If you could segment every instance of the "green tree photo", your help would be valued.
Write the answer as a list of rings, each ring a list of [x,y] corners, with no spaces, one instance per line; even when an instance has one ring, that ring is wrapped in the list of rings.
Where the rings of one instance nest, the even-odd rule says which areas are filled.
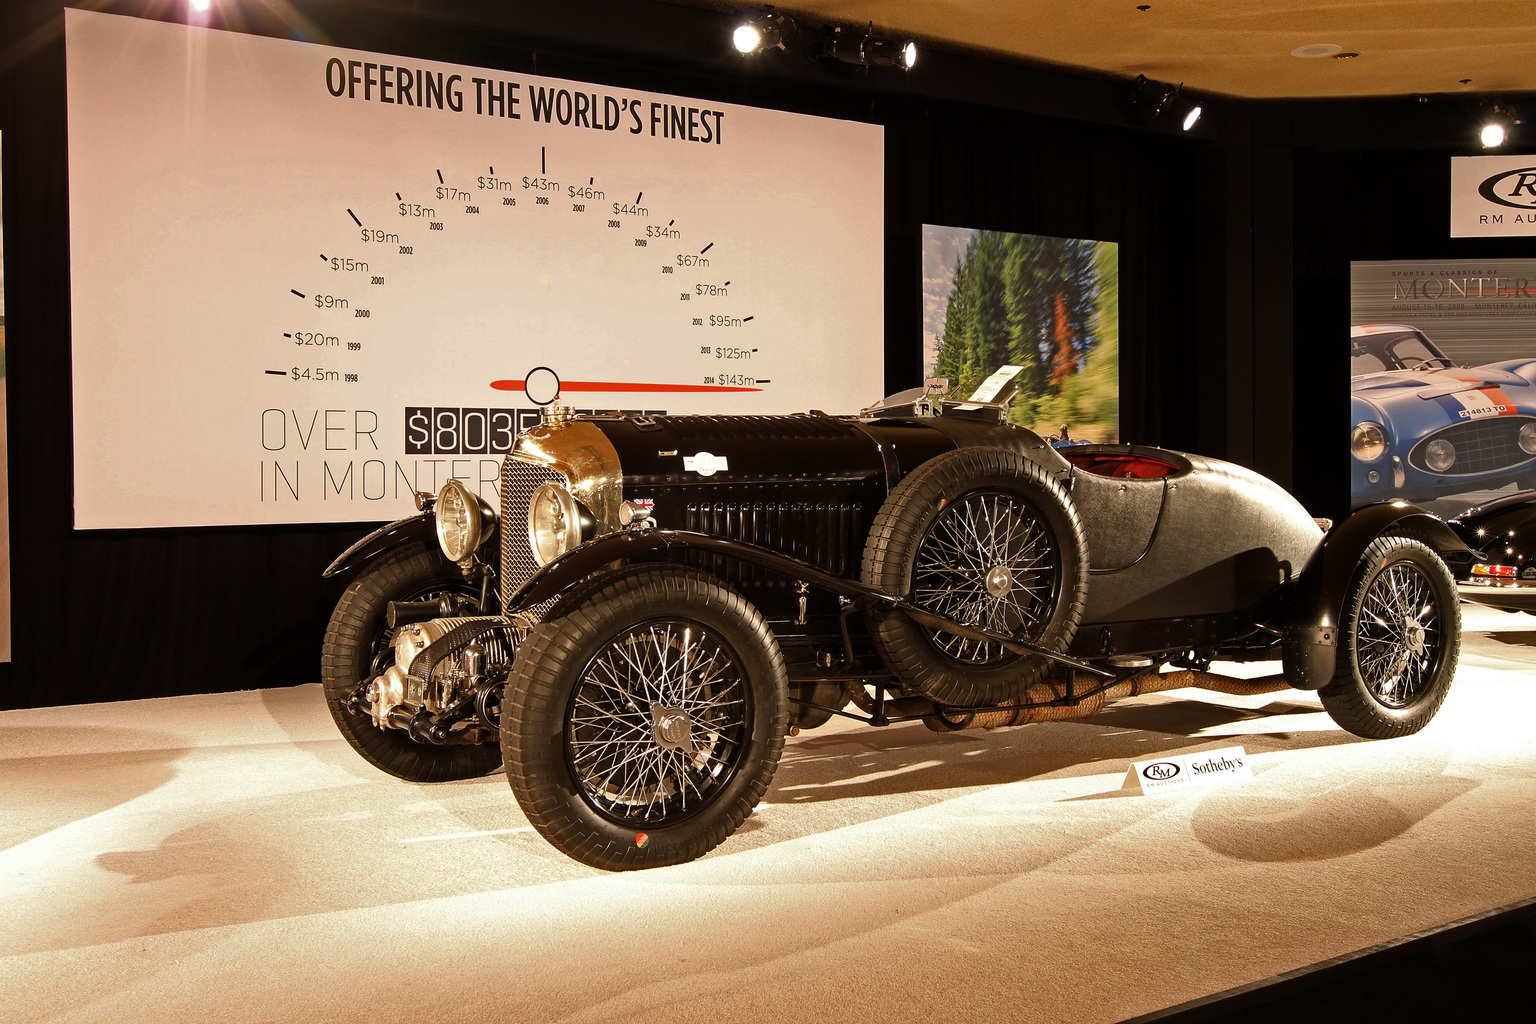
[[[938,342],[933,364],[935,376],[949,377],[954,393],[965,394],[1005,363],[1022,366],[1009,420],[1048,436],[1067,426],[1071,437],[1100,441],[1118,441],[1118,246],[1114,243],[979,230],[971,232],[954,261],[943,306],[942,328],[932,330]],[[925,266],[926,289],[943,288],[945,275]],[[953,232],[957,229],[925,228],[925,264],[941,249],[927,236],[930,230]]]

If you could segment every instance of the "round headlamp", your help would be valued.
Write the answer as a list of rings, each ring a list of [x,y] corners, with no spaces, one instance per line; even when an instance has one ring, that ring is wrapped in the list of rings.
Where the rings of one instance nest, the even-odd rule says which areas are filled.
[[[581,544],[594,521],[576,498],[562,484],[551,482],[542,485],[534,493],[529,506],[528,521],[529,544],[535,561],[541,566],[545,565]]]
[[[1456,451],[1454,446],[1448,441],[1442,438],[1431,441],[1425,448],[1424,457],[1426,466],[1432,471],[1438,473],[1447,472],[1456,462]]]
[[[1355,427],[1352,433],[1352,454],[1357,460],[1367,464],[1374,463],[1383,458],[1387,450],[1387,440],[1384,428],[1379,424],[1372,422],[1362,422]]]
[[[1536,421],[1529,421],[1522,426],[1518,434],[1518,443],[1521,449],[1528,454],[1536,455]]]
[[[451,479],[438,493],[434,511],[436,532],[441,549],[449,560],[459,562],[467,560],[479,546],[483,538],[483,515],[480,500],[456,479]]]

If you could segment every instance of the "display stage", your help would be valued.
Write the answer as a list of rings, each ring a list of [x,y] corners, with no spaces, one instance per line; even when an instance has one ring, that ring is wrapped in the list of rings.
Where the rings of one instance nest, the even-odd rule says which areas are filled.
[[[334,732],[316,686],[0,713],[0,1003],[9,1022],[482,1021],[1119,1021],[1271,977],[1536,896],[1536,617],[1463,607],[1467,630],[1458,677],[1440,715],[1417,737],[1374,743],[1341,733],[1308,695],[1290,691],[1245,699],[1187,690],[1124,701],[1093,719],[940,736],[915,723],[878,730],[842,722],[792,738],[766,800],[732,839],[695,863],[632,874],[604,874],[565,858],[532,832],[500,774],[469,783],[417,787],[377,773]],[[1250,756],[1253,779],[1218,788],[1142,797],[1121,790],[1130,762],[1241,745]]]

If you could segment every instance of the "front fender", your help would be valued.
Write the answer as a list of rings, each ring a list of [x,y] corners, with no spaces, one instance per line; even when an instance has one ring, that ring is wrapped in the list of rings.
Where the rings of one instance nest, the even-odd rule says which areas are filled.
[[[1469,551],[1464,541],[1441,519],[1407,502],[1394,501],[1368,505],[1357,509],[1330,530],[1303,568],[1290,599],[1287,615],[1282,619],[1284,672],[1289,682],[1298,689],[1319,689],[1333,679],[1336,665],[1338,630],[1351,581],[1367,546],[1384,535],[1406,536],[1422,541],[1441,554]]]
[[[327,578],[360,568],[391,549],[420,540],[430,548],[438,547],[434,517],[435,494],[418,494],[418,505],[424,510],[416,514],[381,526],[357,541],[338,556],[322,573],[322,578]],[[500,525],[496,512],[484,499],[480,497],[484,526],[484,536],[476,550],[477,554],[498,544]]]
[[[862,596],[871,589],[858,582],[829,573],[812,565],[768,549],[699,532],[663,529],[628,530],[606,535],[585,543],[541,568],[512,595],[505,610],[512,612],[551,600],[609,564],[652,552],[667,550],[700,550],[735,557],[849,597]]]
[[[361,567],[392,548],[418,540],[423,540],[432,545],[436,544],[433,512],[427,511],[379,527],[356,542],[339,555],[322,573],[322,578],[328,578]]]

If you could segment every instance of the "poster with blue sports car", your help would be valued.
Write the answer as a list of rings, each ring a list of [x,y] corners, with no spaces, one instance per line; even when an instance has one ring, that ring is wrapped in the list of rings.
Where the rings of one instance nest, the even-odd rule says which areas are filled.
[[[1536,487],[1536,260],[1490,260],[1473,262],[1381,261],[1352,263],[1351,386],[1351,505],[1394,499],[1409,500],[1447,517],[1501,496]]]

